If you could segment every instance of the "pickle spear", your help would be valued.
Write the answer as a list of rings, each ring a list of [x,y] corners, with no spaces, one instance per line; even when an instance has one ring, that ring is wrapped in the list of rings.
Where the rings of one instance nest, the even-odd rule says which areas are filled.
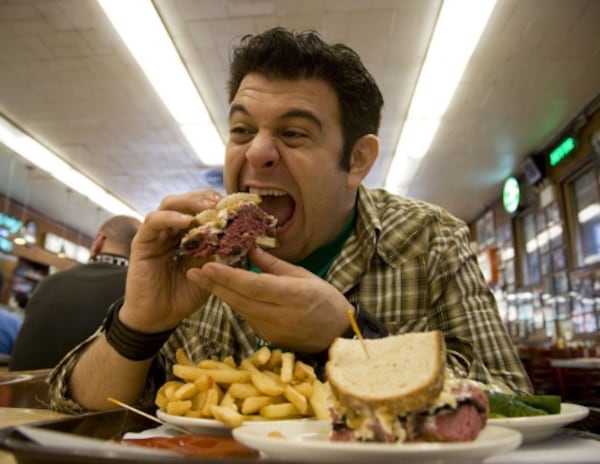
[[[560,412],[560,397],[556,395],[518,395],[487,391],[486,393],[489,399],[490,413],[490,417],[519,417],[555,414]]]

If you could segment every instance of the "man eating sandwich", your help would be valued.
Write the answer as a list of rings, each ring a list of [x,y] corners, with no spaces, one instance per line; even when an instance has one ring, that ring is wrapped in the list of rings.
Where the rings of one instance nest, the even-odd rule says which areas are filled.
[[[364,185],[379,153],[378,129],[383,112],[383,97],[377,83],[354,50],[342,44],[329,44],[315,32],[293,32],[279,27],[242,38],[231,53],[227,120],[228,128],[223,179],[226,193],[258,193],[262,198],[261,206],[277,219],[276,234],[278,246],[267,251],[253,245],[247,255],[249,266],[231,266],[211,260],[200,267],[188,267],[173,257],[181,239],[199,211],[214,209],[223,196],[212,190],[198,190],[166,196],[155,211],[149,212],[133,242],[124,298],[114,305],[107,320],[96,334],[67,355],[50,376],[51,407],[70,412],[115,408],[107,396],[135,406],[151,408],[158,387],[171,378],[177,350],[181,348],[192,362],[230,356],[240,360],[252,354],[264,342],[301,355],[310,364],[321,368],[335,339],[348,336],[348,310],[356,312],[358,324],[371,329],[369,337],[440,329],[446,342],[446,366],[458,375],[489,383],[500,383],[515,391],[528,391],[532,388],[499,314],[494,297],[486,283],[471,246],[470,230],[465,223],[437,206]]]

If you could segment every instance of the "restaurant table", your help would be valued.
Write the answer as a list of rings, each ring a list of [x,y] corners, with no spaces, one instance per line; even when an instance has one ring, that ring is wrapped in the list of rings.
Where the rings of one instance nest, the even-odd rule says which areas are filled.
[[[550,360],[551,366],[557,368],[566,368],[589,369],[600,369],[600,357],[581,357],[579,358],[554,358]]]
[[[4,370],[0,371],[0,428],[66,417],[65,415],[47,409],[47,387],[45,380],[51,370],[45,369],[29,371],[12,371]],[[11,453],[0,449],[0,464],[13,464],[17,462]]]
[[[46,379],[50,372],[50,369],[41,369],[39,370],[15,371],[0,370],[0,407],[16,407],[40,409],[47,409],[48,403],[47,397],[48,387],[46,383]]]
[[[84,420],[99,421],[93,415],[67,416],[47,409],[41,396],[44,390],[47,371],[28,373],[0,373],[0,407],[0,435],[18,425],[31,424],[35,427],[56,430],[69,434],[74,428],[64,427],[67,422],[81,426]],[[549,439],[542,442],[522,446],[516,450],[487,458],[482,464],[529,463],[533,464],[564,463],[600,463],[600,409],[590,408],[590,415],[577,423],[564,427]],[[147,421],[141,431],[157,426],[146,419],[124,410],[107,413],[95,413],[105,421],[107,415],[130,414],[129,421]],[[22,455],[17,452],[13,454],[4,450],[0,450],[0,464],[16,464]],[[42,453],[47,456],[45,449],[37,449]],[[94,460],[81,461],[92,464]],[[119,423],[123,423],[123,417],[119,417]],[[91,433],[89,437],[100,438]],[[93,428],[82,426],[88,431]],[[372,458],[377,462],[377,454]],[[118,421],[106,421],[114,424]],[[169,464],[167,459],[163,464]],[[264,462],[277,462],[266,460]],[[252,459],[244,461],[252,462]],[[14,394],[19,392],[24,394]]]
[[[58,419],[66,416],[63,414],[45,409],[23,408],[0,407],[0,429],[5,427],[31,423],[53,419]],[[0,450],[0,464],[17,464],[13,454],[3,450]]]
[[[578,357],[576,358],[554,358],[550,359],[550,364],[556,371],[561,395],[563,401],[578,400],[591,400],[600,401],[599,393],[600,391],[600,357]]]
[[[596,463],[600,462],[600,435],[580,431],[564,427],[549,439],[542,442],[522,446],[516,450],[487,458],[481,464],[509,464],[513,463],[552,464]],[[0,427],[27,423],[55,418],[59,419],[66,417],[57,413],[45,410],[38,410],[27,408],[0,408]],[[9,453],[0,451],[0,464],[16,464],[18,460]],[[85,464],[95,462],[92,460],[84,460]],[[372,458],[377,461],[377,454]],[[168,459],[163,464],[168,464]],[[398,464],[405,461],[400,460]],[[600,411],[596,412],[600,415]]]

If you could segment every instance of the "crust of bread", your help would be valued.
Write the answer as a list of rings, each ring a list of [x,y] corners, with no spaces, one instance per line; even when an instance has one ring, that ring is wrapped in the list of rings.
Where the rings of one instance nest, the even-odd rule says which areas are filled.
[[[278,242],[276,238],[275,237],[265,236],[264,235],[256,238],[255,244],[261,248],[267,250],[265,249],[270,249],[277,248],[278,246]]]
[[[235,210],[244,204],[259,204],[262,200],[260,196],[256,194],[242,192],[238,192],[227,195],[220,199],[216,206],[216,209],[219,210],[225,209],[230,212]]]
[[[446,348],[442,333],[438,330],[421,333],[409,333],[371,340],[363,340],[369,356],[367,358],[360,341],[341,338],[335,340],[329,350],[329,360],[326,365],[326,375],[336,399],[341,403],[357,411],[366,407],[373,409],[384,406],[390,413],[401,414],[427,408],[442,391],[444,379]]]
[[[262,200],[260,195],[242,192],[238,192],[226,196],[220,199],[217,203],[214,209],[208,209],[196,214],[182,239],[182,243],[193,237],[202,230],[211,229],[218,230],[226,225],[230,213],[235,211],[245,204],[259,204]]]

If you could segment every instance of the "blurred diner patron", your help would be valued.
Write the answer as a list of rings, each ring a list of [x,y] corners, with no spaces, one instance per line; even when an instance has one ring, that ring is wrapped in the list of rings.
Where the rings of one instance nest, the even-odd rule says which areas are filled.
[[[214,206],[221,195],[209,190],[166,196],[156,211],[149,213],[134,240],[124,298],[114,304],[104,326],[84,344],[64,358],[50,376],[51,407],[70,412],[114,408],[108,397],[150,408],[157,388],[172,375],[176,349],[181,347],[193,362],[214,356],[220,359],[232,354],[238,361],[265,343],[291,350],[320,369],[326,360],[328,348],[336,337],[353,337],[347,311],[354,310],[364,337],[382,337],[393,333],[440,329],[446,337],[448,367],[458,374],[515,391],[529,391],[532,387],[502,322],[495,301],[471,249],[469,229],[464,223],[437,206],[362,185],[376,160],[379,147],[377,135],[384,100],[377,85],[355,52],[343,45],[328,45],[314,32],[292,32],[278,27],[255,36],[244,36],[233,51],[229,80],[229,135],[225,149],[224,182],[227,193],[253,190],[263,194],[262,207],[278,218],[278,247],[268,252],[255,247],[248,255],[252,268],[236,268],[214,262],[188,270],[173,257],[183,230],[190,225],[194,213]]]
[[[10,356],[12,353],[15,342],[16,339],[23,322],[22,318],[16,314],[3,307],[0,307],[0,354]]]
[[[90,261],[66,270],[57,272],[45,278],[35,289],[26,306],[24,322],[13,349],[9,366],[9,370],[25,370],[53,368],[64,355],[96,330],[106,316],[108,306],[124,293],[126,274],[132,239],[139,228],[141,222],[133,217],[121,215],[110,218],[101,226],[90,248]]]
[[[11,353],[18,333],[22,324],[22,317],[14,312],[10,306],[5,306],[0,301],[0,355],[2,355],[2,362],[5,363]],[[3,272],[0,268],[0,297],[2,296],[4,288],[5,277]]]

